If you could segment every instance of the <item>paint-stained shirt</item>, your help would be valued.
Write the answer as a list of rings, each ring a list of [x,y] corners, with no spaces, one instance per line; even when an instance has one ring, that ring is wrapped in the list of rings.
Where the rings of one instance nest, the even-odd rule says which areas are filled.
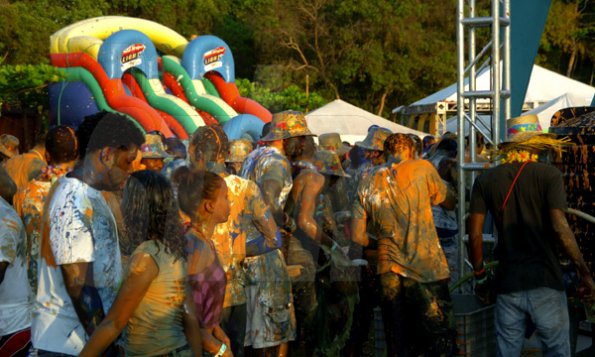
[[[240,265],[246,255],[246,241],[248,235],[260,234],[253,221],[257,217],[268,217],[272,219],[270,212],[261,195],[260,190],[254,182],[235,175],[228,175],[223,178],[227,184],[230,207],[230,214],[227,222],[216,225],[212,238],[219,261],[226,273],[227,282],[224,307],[244,304],[246,300],[244,289],[244,280],[243,271]],[[276,232],[270,232],[273,238]]]
[[[167,252],[163,244],[154,240],[142,242],[131,255],[146,253],[152,257],[159,270],[159,274],[151,283],[143,298],[128,321],[125,336],[125,348],[128,356],[140,356],[165,355],[187,344],[183,323],[184,304],[186,295],[186,265],[184,260],[176,258]]]
[[[368,220],[368,231],[374,232],[378,240],[378,274],[393,272],[420,282],[433,282],[449,278],[448,265],[437,236],[432,216],[431,206],[441,203],[446,197],[446,187],[434,167],[426,160],[407,160],[400,163],[394,163],[379,168],[360,183],[357,198],[353,204],[353,218]]]
[[[14,156],[6,161],[3,165],[7,172],[9,174],[19,190],[23,189],[29,181],[37,177],[41,172],[41,171],[47,164],[43,155],[34,149],[29,152]]]
[[[15,209],[23,221],[27,237],[27,242],[26,247],[28,266],[28,276],[30,285],[33,292],[37,292],[37,280],[41,225],[41,221],[44,205],[48,194],[53,183],[69,171],[61,166],[48,166],[42,169],[42,174],[35,179],[28,182],[24,189],[17,192],[13,199]]]
[[[267,180],[277,181],[282,187],[281,192],[278,198],[274,203],[274,209],[279,211],[283,209],[293,185],[291,171],[291,166],[288,160],[283,156],[279,150],[273,147],[260,147],[250,153],[244,162],[241,171],[240,176],[251,180],[257,183],[260,188],[264,190],[263,186]]]
[[[366,161],[360,165],[357,169],[348,171],[351,176],[348,180],[347,189],[347,195],[349,202],[353,203],[353,202],[357,197],[357,190],[361,181],[363,181],[377,166],[373,165],[370,161]]]
[[[73,355],[80,353],[88,337],[76,313],[70,297],[67,292],[59,265],[78,263],[93,263],[93,283],[100,296],[104,313],[111,307],[121,283],[121,259],[115,218],[101,193],[80,180],[64,176],[57,181],[48,206],[48,222],[42,222],[42,230],[38,288],[36,307],[32,328],[32,341],[35,348]],[[49,229],[44,228],[49,224]]]
[[[0,286],[0,336],[4,336],[29,327],[31,323],[31,292],[27,278],[26,253],[26,237],[23,225],[20,219],[10,204],[0,197],[0,262],[4,262],[8,263],[4,278]]]

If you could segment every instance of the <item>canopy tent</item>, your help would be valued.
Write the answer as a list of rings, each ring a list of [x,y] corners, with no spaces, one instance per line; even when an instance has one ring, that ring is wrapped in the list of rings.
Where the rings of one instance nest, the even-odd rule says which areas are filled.
[[[576,107],[589,106],[590,101],[586,100],[583,98],[572,93],[566,93],[549,101],[531,110],[525,112],[522,114],[535,114],[538,116],[541,127],[545,132],[549,129],[552,116],[559,110],[571,107]],[[490,128],[483,125],[484,124],[488,126],[490,125],[490,116],[486,115],[478,115],[481,121],[482,122],[477,122],[478,126],[487,133],[490,133]],[[448,118],[446,129],[447,131],[456,132],[457,128],[457,120],[456,116]],[[468,123],[466,123],[465,129],[465,133],[468,134]]]
[[[585,103],[580,105],[589,105],[595,93],[595,88],[534,64],[532,71],[529,84],[525,98],[525,103],[538,103],[533,108],[559,97],[567,93],[573,94],[575,100]],[[457,103],[457,84],[455,83],[443,89],[413,103],[409,106],[432,104],[441,101]],[[476,83],[477,90],[489,90],[491,76],[489,67],[486,67],[478,76]],[[468,79],[465,80],[465,88],[468,88]]]
[[[429,134],[406,127],[390,121],[344,101],[337,99],[307,114],[306,117],[309,129],[315,134],[319,135],[326,133],[336,132],[340,134],[343,140],[353,143],[364,139],[371,125],[377,125],[388,129],[395,133],[410,133],[415,134],[422,138]]]
[[[549,129],[551,117],[556,111],[564,108],[578,106],[589,106],[595,93],[595,88],[534,64],[523,106],[525,113],[537,114],[541,125],[544,130]],[[445,108],[446,124],[446,131],[456,132],[457,122],[456,117],[457,87],[456,83],[407,106],[402,106],[394,109],[392,113],[424,112],[429,108],[439,107]],[[480,71],[476,83],[477,90],[489,90],[491,77],[489,67]],[[490,116],[485,114],[484,110],[479,109],[478,116],[486,125],[490,126]],[[489,104],[487,99],[478,99],[478,105],[483,105],[485,110]],[[465,79],[465,87],[468,88],[468,79]],[[477,124],[484,130],[482,123]],[[464,132],[468,131],[467,124]],[[437,103],[442,103],[438,107]]]

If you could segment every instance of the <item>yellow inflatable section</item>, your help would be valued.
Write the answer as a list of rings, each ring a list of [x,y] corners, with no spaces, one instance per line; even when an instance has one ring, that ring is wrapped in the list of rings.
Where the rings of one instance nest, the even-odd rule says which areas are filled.
[[[62,53],[85,52],[96,58],[103,39],[107,38],[113,33],[122,30],[128,29],[140,31],[147,35],[155,45],[161,52],[181,57],[188,42],[184,37],[171,29],[155,22],[143,19],[120,16],[103,16],[80,21],[64,28],[56,32],[50,36],[50,54]]]

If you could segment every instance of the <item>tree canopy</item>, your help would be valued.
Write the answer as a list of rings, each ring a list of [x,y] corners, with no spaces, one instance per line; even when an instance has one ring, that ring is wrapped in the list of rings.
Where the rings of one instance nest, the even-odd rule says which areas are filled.
[[[149,19],[169,27],[186,37],[208,33],[221,37],[233,50],[236,63],[236,76],[249,81],[239,81],[240,89],[274,110],[292,108],[310,110],[327,101],[340,98],[387,117],[391,108],[409,103],[456,81],[456,1],[422,0],[187,0],[125,0],[117,1],[95,0],[0,0],[0,57],[2,65],[45,65],[49,63],[48,54],[49,36],[54,32],[77,21],[96,16],[121,15]],[[595,41],[595,19],[593,0],[553,0],[551,14],[545,29],[537,62],[546,67],[592,84],[595,68],[595,51],[591,50]],[[31,71],[49,80],[54,76],[41,69]],[[0,69],[7,78],[11,67]],[[4,96],[10,87],[5,87],[0,93]]]

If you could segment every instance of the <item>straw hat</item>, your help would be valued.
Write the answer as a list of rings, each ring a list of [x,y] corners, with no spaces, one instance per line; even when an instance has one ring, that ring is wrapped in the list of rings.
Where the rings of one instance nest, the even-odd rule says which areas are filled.
[[[20,153],[18,148],[20,143],[18,138],[14,136],[7,134],[2,134],[0,137],[0,152],[9,158]]]
[[[508,136],[507,140],[501,143],[498,148],[501,154],[513,150],[535,150],[539,151],[548,150],[553,150],[560,154],[564,146],[570,144],[570,138],[564,138],[558,139],[557,135],[549,133],[543,133],[537,116],[533,114],[529,114],[507,120],[507,130]]]
[[[171,157],[166,151],[160,135],[158,134],[152,134],[150,133],[145,135],[145,143],[141,147],[140,151],[143,159],[163,159]]]
[[[389,136],[393,133],[388,129],[376,126],[372,126],[369,130],[367,135],[364,141],[356,142],[355,145],[363,148],[369,150],[384,151],[384,142],[388,136]]]
[[[350,175],[346,174],[343,169],[340,160],[338,156],[335,152],[327,150],[320,150],[315,153],[315,161],[314,163],[320,173],[328,175],[338,176],[343,177],[350,177]]]
[[[253,144],[250,140],[246,139],[239,139],[237,140],[231,141],[228,154],[225,162],[232,163],[239,163],[243,162],[253,149]]]
[[[524,132],[543,132],[539,122],[538,116],[534,114],[521,115],[521,116],[509,119],[506,121],[507,127],[507,137],[510,137],[516,134]]]
[[[270,131],[265,136],[260,139],[262,141],[273,141],[287,139],[292,137],[307,136],[317,136],[309,130],[304,114],[298,111],[284,111],[273,115]]]
[[[328,133],[322,134],[318,137],[318,142],[320,149],[327,150],[335,152],[340,156],[346,154],[350,148],[342,142],[340,135],[336,132],[332,133]]]

